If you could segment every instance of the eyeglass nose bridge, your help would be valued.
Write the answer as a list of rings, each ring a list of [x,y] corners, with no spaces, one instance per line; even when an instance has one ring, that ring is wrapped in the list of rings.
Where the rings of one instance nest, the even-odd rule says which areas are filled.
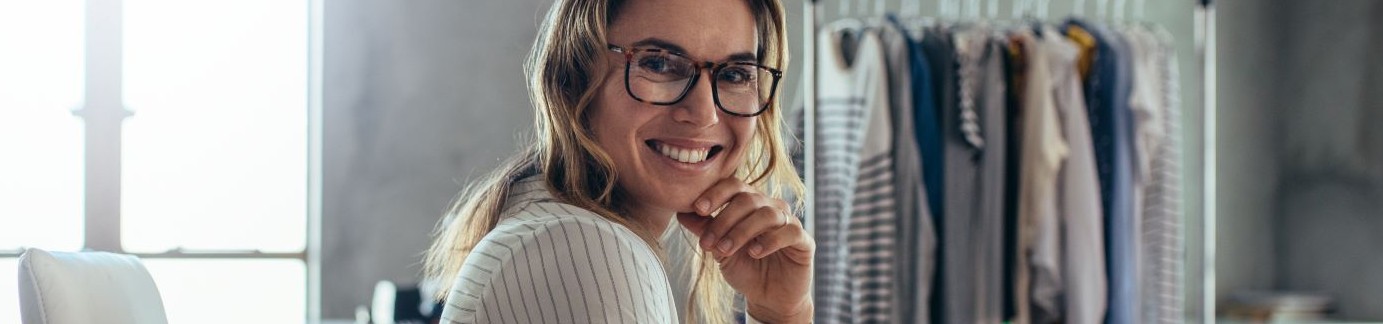
[[[693,61],[695,68],[693,74],[689,77],[688,84],[676,100],[669,103],[671,105],[681,102],[692,90],[700,80],[700,76],[705,75],[710,75],[713,77],[708,79],[708,85],[712,92],[712,103],[719,108],[723,109],[720,104],[718,91],[714,77],[718,70],[728,65],[724,63],[717,63],[709,61],[697,62]],[[703,74],[703,70],[707,72]]]

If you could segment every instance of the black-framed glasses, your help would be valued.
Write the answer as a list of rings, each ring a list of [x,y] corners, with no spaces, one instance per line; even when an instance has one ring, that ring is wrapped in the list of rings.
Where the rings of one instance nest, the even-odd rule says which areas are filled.
[[[727,114],[743,117],[752,117],[761,114],[769,108],[782,74],[780,70],[749,62],[734,61],[717,63],[707,61],[699,63],[684,55],[668,50],[652,48],[625,48],[609,44],[609,50],[626,56],[625,84],[628,94],[636,100],[657,105],[672,105],[683,100],[697,81],[703,69],[710,69],[712,77],[712,91],[716,106]]]

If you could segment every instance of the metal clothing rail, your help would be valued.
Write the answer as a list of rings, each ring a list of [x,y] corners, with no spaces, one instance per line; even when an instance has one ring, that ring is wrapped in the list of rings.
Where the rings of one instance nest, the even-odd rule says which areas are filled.
[[[1217,209],[1216,199],[1217,181],[1217,152],[1216,147],[1217,117],[1216,66],[1217,68],[1216,15],[1213,0],[1200,0],[1196,12],[1196,48],[1202,71],[1203,146],[1202,157],[1203,168],[1202,185],[1202,276],[1202,316],[1201,323],[1215,323],[1216,303],[1216,238]]]
[[[1197,6],[1194,13],[1195,24],[1195,45],[1202,76],[1202,171],[1202,259],[1201,323],[1215,323],[1216,282],[1215,278],[1217,205],[1216,201],[1217,175],[1216,134],[1217,130],[1216,79],[1217,53],[1215,33],[1216,19],[1214,0],[1197,0]],[[806,190],[804,218],[806,230],[810,233],[815,233],[816,151],[816,70],[816,33],[819,28],[820,0],[806,0],[803,6],[803,48],[805,53],[803,66],[804,90],[804,173]],[[1121,13],[1124,1],[1118,1],[1115,9]],[[1099,4],[1102,12],[1109,0],[1102,0]],[[995,13],[996,7],[992,1],[989,13]],[[1143,0],[1140,0],[1138,11],[1142,11]],[[919,3],[914,9],[921,10]]]

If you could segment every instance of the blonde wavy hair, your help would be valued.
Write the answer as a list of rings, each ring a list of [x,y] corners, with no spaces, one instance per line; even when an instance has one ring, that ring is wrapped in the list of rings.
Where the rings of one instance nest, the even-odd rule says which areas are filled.
[[[652,246],[659,247],[656,234],[622,212],[624,195],[617,186],[619,175],[611,157],[597,144],[588,125],[588,109],[608,74],[603,72],[612,67],[607,58],[607,27],[614,19],[624,0],[557,0],[549,10],[525,64],[529,94],[535,110],[535,140],[493,172],[463,190],[437,227],[432,245],[426,253],[424,261],[425,280],[449,288],[475,245],[498,224],[513,183],[524,177],[541,174],[547,188],[563,202],[589,210],[611,221],[630,228]],[[775,97],[769,109],[757,117],[756,132],[746,150],[744,163],[736,169],[735,175],[770,196],[781,198],[789,194],[800,198],[805,190],[802,181],[791,164],[783,138],[783,122],[778,101]],[[731,319],[733,293],[724,280],[716,262],[699,262],[701,266],[696,277],[688,307],[688,322],[721,323]],[[759,42],[757,50],[760,63],[786,70],[788,61],[784,10],[779,0],[746,0],[755,19]],[[704,252],[697,256],[700,260],[714,260]],[[440,289],[437,298],[444,298],[448,289]]]

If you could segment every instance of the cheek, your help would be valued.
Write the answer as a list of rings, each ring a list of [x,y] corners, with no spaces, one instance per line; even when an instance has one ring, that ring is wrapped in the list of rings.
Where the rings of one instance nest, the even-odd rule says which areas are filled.
[[[759,117],[747,118],[730,117],[723,120],[729,127],[734,140],[734,152],[729,157],[727,161],[727,165],[734,166],[738,166],[743,164],[748,155],[748,150],[754,149],[749,146],[757,136],[758,122]],[[733,172],[733,168],[726,172]]]
[[[642,107],[643,103],[638,102],[627,96],[621,79],[616,82],[606,82],[593,102],[589,110],[590,115],[589,126],[599,147],[616,160],[616,168],[625,169],[632,166],[632,160],[638,156],[636,150],[641,148],[637,140],[637,131],[640,126],[647,123],[651,119],[650,110]],[[624,172],[629,170],[620,170]]]
[[[623,92],[617,92],[620,88],[608,80],[601,87],[598,93],[592,102],[587,113],[589,117],[588,126],[599,145],[609,153],[614,154],[615,142],[621,135],[622,131],[618,128],[622,125],[626,125],[625,121],[620,120],[627,108],[628,103],[619,96]]]

